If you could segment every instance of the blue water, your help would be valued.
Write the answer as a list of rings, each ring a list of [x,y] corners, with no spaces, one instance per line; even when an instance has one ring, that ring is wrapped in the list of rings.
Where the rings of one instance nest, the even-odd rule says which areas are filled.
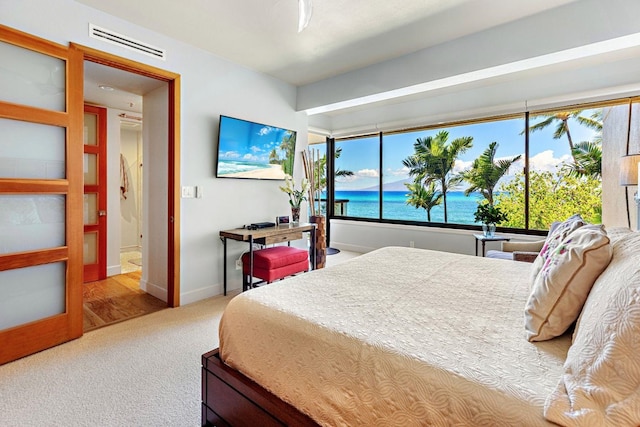
[[[221,175],[251,171],[259,169],[267,169],[271,168],[271,165],[263,163],[255,163],[244,161],[220,160],[218,164],[218,174]]]
[[[375,191],[336,191],[335,200],[348,199],[345,216],[377,219],[379,215],[379,193]],[[383,219],[389,219],[419,221],[427,221],[426,211],[406,204],[407,191],[384,191],[383,196]],[[476,193],[466,197],[463,192],[447,192],[448,223],[461,224],[474,224],[474,213],[480,198]],[[442,204],[431,210],[431,222],[444,222],[444,209]]]

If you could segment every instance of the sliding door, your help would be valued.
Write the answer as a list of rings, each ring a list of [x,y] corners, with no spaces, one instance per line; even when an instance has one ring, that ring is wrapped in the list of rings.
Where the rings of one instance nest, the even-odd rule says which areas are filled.
[[[0,25],[0,149],[0,364],[50,347],[82,335],[83,202],[83,113],[82,88],[83,74],[82,53],[75,49],[55,44]]]

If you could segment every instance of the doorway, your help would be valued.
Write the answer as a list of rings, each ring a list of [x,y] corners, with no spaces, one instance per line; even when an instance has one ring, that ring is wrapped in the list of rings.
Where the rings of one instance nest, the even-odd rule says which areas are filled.
[[[109,270],[107,275],[111,277],[122,272],[120,253],[127,249],[140,250],[140,256],[132,260],[141,267],[140,280],[142,290],[166,302],[166,306],[172,307],[179,306],[179,247],[174,243],[179,241],[179,227],[175,226],[179,219],[179,101],[179,75],[81,46],[73,46],[83,52],[85,67],[85,100],[106,105],[98,100],[100,92],[111,93],[120,104],[109,106],[108,133],[118,136],[118,144],[109,151],[108,158],[110,175],[107,179],[109,187],[118,190],[110,194],[108,202]],[[123,213],[121,207],[129,220],[128,224],[122,224]],[[121,166],[126,173],[121,175]],[[86,84],[91,77],[92,84]]]

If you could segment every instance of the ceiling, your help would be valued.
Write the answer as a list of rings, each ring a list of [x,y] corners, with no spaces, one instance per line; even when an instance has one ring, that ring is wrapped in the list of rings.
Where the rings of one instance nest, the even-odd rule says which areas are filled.
[[[525,1],[501,0],[375,0],[356,1],[334,0],[313,0],[313,16],[309,25],[302,33],[297,32],[298,0],[253,0],[231,1],[191,0],[75,0],[78,2],[178,40],[198,47],[231,61],[275,77],[296,86],[304,85],[407,54],[547,10],[577,0],[547,0]]]
[[[166,84],[166,82],[118,69],[87,61],[85,61],[84,66],[85,77],[84,80],[84,99],[86,103],[106,106],[138,113],[142,113],[142,96]]]

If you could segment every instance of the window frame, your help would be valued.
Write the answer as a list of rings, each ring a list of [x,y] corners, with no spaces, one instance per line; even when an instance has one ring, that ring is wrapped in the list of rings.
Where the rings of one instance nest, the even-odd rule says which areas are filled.
[[[524,135],[524,172],[525,204],[524,208],[525,228],[498,227],[497,231],[514,234],[538,235],[543,236],[547,234],[547,230],[529,229],[530,209],[530,118],[542,114],[567,110],[580,110],[611,107],[640,102],[640,97],[635,96],[591,102],[566,104],[545,108],[535,109],[494,116],[489,116],[455,121],[403,128],[338,138],[327,138],[327,199],[328,203],[327,212],[328,218],[360,222],[366,222],[403,225],[461,230],[479,231],[483,228],[478,225],[390,219],[382,219],[384,198],[383,183],[384,175],[383,164],[384,136],[396,134],[447,128],[466,125],[492,122],[517,118],[524,118],[525,128]],[[364,138],[370,138],[377,135],[379,139],[379,187],[378,191],[379,205],[378,218],[368,218],[338,215],[335,214],[332,203],[335,198],[335,163],[334,159],[336,142],[346,141]]]

